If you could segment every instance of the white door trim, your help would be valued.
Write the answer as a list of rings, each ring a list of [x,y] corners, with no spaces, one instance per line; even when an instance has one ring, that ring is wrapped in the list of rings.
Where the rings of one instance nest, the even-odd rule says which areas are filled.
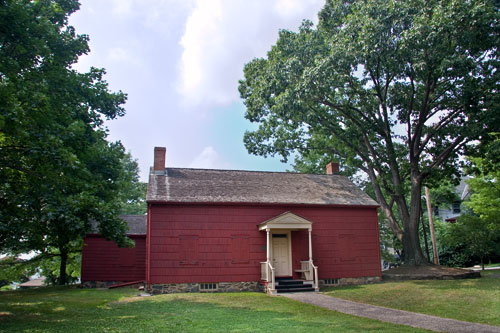
[[[270,244],[271,248],[271,258],[274,258],[272,235],[275,234],[285,234],[287,235],[288,249],[288,270],[287,274],[281,275],[279,276],[293,276],[292,271],[292,265],[291,240],[291,231],[283,230],[274,230],[276,231],[271,231],[271,235],[270,236],[271,240]]]

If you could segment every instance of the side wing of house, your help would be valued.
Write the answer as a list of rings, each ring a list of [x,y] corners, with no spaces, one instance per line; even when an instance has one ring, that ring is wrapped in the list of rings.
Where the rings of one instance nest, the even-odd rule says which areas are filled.
[[[82,258],[81,279],[83,287],[106,287],[113,284],[140,281],[145,281],[146,265],[146,216],[140,216],[128,215],[122,217],[129,225],[130,230],[128,235],[135,243],[134,248],[119,248],[113,241],[109,241],[96,233],[89,234],[85,237],[82,252]]]

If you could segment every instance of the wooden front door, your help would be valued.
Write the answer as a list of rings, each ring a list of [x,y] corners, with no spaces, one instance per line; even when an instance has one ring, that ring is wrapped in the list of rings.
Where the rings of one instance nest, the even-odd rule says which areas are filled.
[[[272,264],[275,268],[275,272],[276,276],[291,276],[290,265],[290,255],[289,248],[290,250],[289,241],[289,234],[272,234]]]

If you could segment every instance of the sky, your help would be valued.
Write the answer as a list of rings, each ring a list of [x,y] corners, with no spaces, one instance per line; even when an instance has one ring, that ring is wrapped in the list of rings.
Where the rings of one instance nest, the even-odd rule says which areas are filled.
[[[325,0],[81,0],[81,9],[71,16],[69,22],[79,34],[89,34],[91,52],[81,57],[74,68],[85,73],[92,66],[106,69],[106,79],[112,92],[120,90],[128,94],[125,117],[107,122],[110,141],[119,140],[139,163],[141,180],[146,182],[149,168],[153,163],[153,150],[156,145],[167,148],[166,167],[182,167],[274,171],[291,170],[291,165],[282,163],[279,157],[261,157],[248,154],[243,144],[243,133],[258,127],[244,118],[245,107],[238,93],[238,80],[243,79],[243,66],[253,59],[264,57],[277,40],[279,29],[297,30],[304,18],[317,22],[317,15]]]

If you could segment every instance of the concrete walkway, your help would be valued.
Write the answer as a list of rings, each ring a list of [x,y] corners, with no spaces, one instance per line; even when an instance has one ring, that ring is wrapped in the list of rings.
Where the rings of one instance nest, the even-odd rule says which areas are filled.
[[[339,312],[357,316],[369,318],[392,323],[405,325],[434,331],[447,332],[473,332],[477,333],[482,332],[500,333],[500,327],[473,323],[421,314],[377,306],[358,303],[337,298],[318,293],[291,293],[289,294],[280,294],[286,297],[299,301],[315,305]],[[481,309],[476,310],[481,312]]]

